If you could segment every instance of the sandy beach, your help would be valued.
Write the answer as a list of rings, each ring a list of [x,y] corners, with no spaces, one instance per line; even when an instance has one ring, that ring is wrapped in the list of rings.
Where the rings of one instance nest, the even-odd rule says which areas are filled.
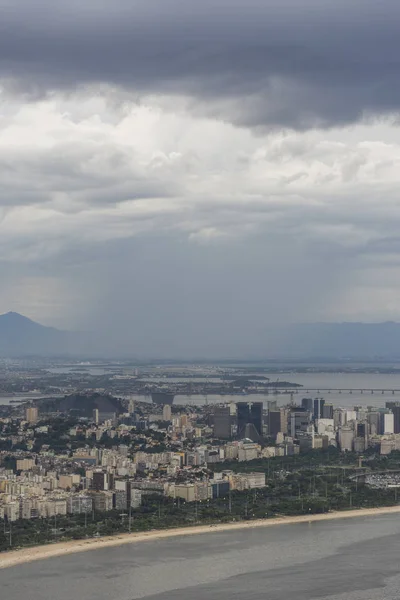
[[[138,533],[116,535],[104,538],[94,538],[44,545],[7,552],[0,554],[0,569],[14,566],[24,563],[81,552],[107,548],[127,544],[132,544],[180,536],[211,533],[245,529],[302,523],[310,523],[328,520],[376,516],[389,514],[400,513],[400,506],[369,509],[360,509],[309,515],[281,517],[270,519],[212,525],[201,525],[190,527],[162,530],[156,530]]]

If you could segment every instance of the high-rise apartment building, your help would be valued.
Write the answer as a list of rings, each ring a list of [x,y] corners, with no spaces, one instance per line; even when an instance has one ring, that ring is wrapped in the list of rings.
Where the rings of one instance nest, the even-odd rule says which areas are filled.
[[[38,419],[38,408],[33,406],[27,408],[25,413],[28,423],[33,424],[37,423]]]
[[[85,495],[72,495],[67,498],[67,514],[74,514],[91,513],[93,506],[93,501],[92,497]]]
[[[96,407],[93,411],[92,416],[94,424],[98,425],[99,423],[99,411]]]
[[[102,471],[94,471],[93,474],[91,488],[95,490],[102,491],[108,490],[112,489],[114,482],[114,476],[110,473]]]
[[[166,421],[171,421],[172,411],[171,406],[166,404],[166,405],[163,406],[163,420]]]

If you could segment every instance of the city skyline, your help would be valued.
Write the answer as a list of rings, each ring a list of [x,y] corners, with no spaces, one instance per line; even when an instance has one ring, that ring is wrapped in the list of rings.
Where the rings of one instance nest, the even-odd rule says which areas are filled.
[[[109,536],[119,540],[162,530],[164,535],[182,535],[185,527],[241,526],[269,522],[277,517],[302,520],[336,518],[344,510],[346,517],[399,511],[398,496],[400,485],[400,431],[399,368],[362,367],[332,372],[309,365],[304,374],[289,368],[277,378],[267,367],[248,365],[139,364],[128,362],[90,362],[56,359],[1,359],[0,424],[0,547],[7,565],[9,550],[51,543],[51,554],[68,546],[74,552],[81,539],[107,545]],[[319,381],[320,389],[314,389],[312,381]]]

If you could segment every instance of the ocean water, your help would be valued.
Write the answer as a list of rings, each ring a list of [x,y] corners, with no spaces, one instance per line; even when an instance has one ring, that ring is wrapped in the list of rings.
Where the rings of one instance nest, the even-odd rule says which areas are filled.
[[[355,405],[385,407],[385,401],[400,400],[400,374],[364,373],[276,373],[267,375],[272,381],[283,380],[302,385],[298,393],[294,395],[294,401],[299,403],[304,396],[319,396],[324,397],[326,401],[335,405],[349,408]],[[177,395],[174,402],[179,405],[201,405],[225,402],[236,402],[251,398],[258,401],[277,400],[280,405],[288,404],[291,399],[290,394],[283,394],[275,395],[271,393],[267,395],[256,395],[250,396],[210,394],[206,395]],[[150,396],[133,395],[132,398],[144,402],[150,402]],[[11,397],[0,397],[0,404],[9,404]],[[327,390],[332,388],[338,390],[329,392]],[[314,389],[307,394],[307,388]],[[22,395],[16,398],[27,398]],[[371,389],[376,390],[372,395]],[[354,391],[350,394],[350,389]]]
[[[138,543],[30,563],[0,571],[1,598],[9,600],[69,600],[73,598],[84,600],[134,600],[140,598],[156,600],[287,600],[292,597],[298,600],[399,600],[400,594],[400,514],[270,527],[190,536]]]
[[[363,373],[275,373],[267,375],[272,381],[283,380],[303,385],[293,397],[294,403],[300,403],[302,397],[308,396],[313,397],[324,397],[326,402],[338,407],[351,408],[357,405],[366,406],[384,407],[387,401],[400,400],[400,374]],[[267,395],[258,394],[245,396],[235,395],[219,395],[215,394],[201,395],[176,395],[174,403],[178,405],[199,405],[235,402],[251,399],[255,401],[266,401],[276,400],[279,405],[287,405],[292,399],[291,395],[283,393],[275,395],[271,392]],[[138,401],[149,401],[150,397],[140,396],[135,396]]]

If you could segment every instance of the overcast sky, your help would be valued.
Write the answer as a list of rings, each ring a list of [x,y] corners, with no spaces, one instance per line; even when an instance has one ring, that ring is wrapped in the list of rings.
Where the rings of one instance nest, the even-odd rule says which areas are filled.
[[[288,322],[400,319],[400,35],[400,3],[396,0],[98,0],[0,0],[0,312],[15,310],[45,324],[67,329],[99,330],[137,355],[211,355],[260,353],[267,347],[266,332],[270,326]]]

